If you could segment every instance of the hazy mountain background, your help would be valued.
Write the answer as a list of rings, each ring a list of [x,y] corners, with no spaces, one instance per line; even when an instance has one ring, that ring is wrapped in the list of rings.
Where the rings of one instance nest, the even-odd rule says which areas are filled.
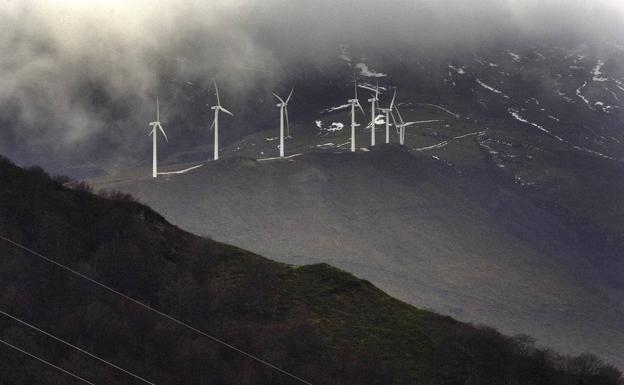
[[[182,228],[251,249],[272,258],[293,263],[328,262],[367,279],[400,299],[466,320],[495,326],[508,333],[530,333],[541,343],[572,353],[592,351],[622,366],[624,339],[623,223],[622,112],[624,96],[624,43],[621,38],[623,6],[612,1],[449,1],[396,1],[384,6],[371,2],[164,2],[153,8],[146,2],[97,2],[86,5],[76,1],[3,3],[0,17],[8,32],[1,37],[0,81],[0,152],[22,165],[40,164],[51,172],[89,179],[92,186],[131,192]],[[346,110],[333,111],[351,97],[353,72],[361,83],[383,86],[382,103],[388,104],[392,87],[397,86],[399,106],[408,120],[436,120],[409,128],[407,147],[343,155],[346,130],[329,131],[333,123],[349,124]],[[195,172],[154,180],[147,179],[151,148],[147,124],[154,117],[154,97],[160,96],[163,121],[171,142],[159,147],[162,165],[171,172],[211,159],[210,111],[205,104],[214,102],[211,79],[220,81],[223,104],[237,116],[222,120],[224,161],[206,164]],[[286,93],[296,87],[290,110],[294,138],[287,143],[289,154],[305,154],[285,162],[255,162],[276,155],[277,111],[271,92]],[[358,128],[358,147],[367,147],[369,131]],[[359,89],[362,102],[369,115],[366,90]]]
[[[209,115],[207,91],[213,78],[219,79],[226,103],[237,116],[222,136],[230,142],[249,132],[276,126],[271,91],[297,87],[296,98],[291,107],[292,118],[312,125],[311,113],[329,106],[339,91],[346,97],[350,91],[343,86],[352,76],[338,73],[347,64],[336,59],[341,53],[341,46],[347,46],[354,67],[362,61],[371,70],[390,75],[381,81],[431,101],[456,102],[439,83],[451,64],[458,56],[473,66],[473,55],[496,53],[543,44],[572,51],[583,43],[600,59],[606,59],[621,42],[622,6],[617,1],[535,1],[531,0],[481,1],[394,1],[382,6],[374,2],[328,1],[312,4],[301,1],[161,1],[156,7],[150,2],[94,1],[3,1],[0,16],[5,32],[0,40],[1,111],[0,151],[21,164],[46,164],[50,170],[83,177],[85,163],[97,168],[104,164],[116,168],[147,160],[150,149],[146,123],[153,118],[155,95],[160,94],[165,124],[173,143],[162,151],[174,153],[205,141]],[[554,92],[553,84],[533,71],[522,75],[531,78],[532,91]],[[470,95],[450,91],[463,102]],[[582,67],[586,70],[596,64],[588,60]]]

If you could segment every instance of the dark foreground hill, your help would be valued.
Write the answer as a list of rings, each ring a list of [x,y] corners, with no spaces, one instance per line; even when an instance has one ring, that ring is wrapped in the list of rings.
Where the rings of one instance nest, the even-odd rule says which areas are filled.
[[[189,234],[167,223],[161,216],[122,193],[96,197],[84,188],[68,189],[38,169],[23,170],[4,160],[0,161],[0,227],[2,235],[11,238],[116,289],[255,354],[316,384],[582,384],[621,384],[621,373],[590,355],[571,358],[536,348],[528,337],[508,338],[489,328],[477,327],[410,306],[386,295],[367,282],[326,265],[296,266],[276,263],[240,249]],[[288,384],[296,382],[95,286],[2,241],[0,245],[0,308],[145,377],[159,384]],[[131,379],[3,317],[0,321],[0,338],[99,384],[133,384]],[[0,350],[0,384],[76,383],[71,379],[3,346]]]

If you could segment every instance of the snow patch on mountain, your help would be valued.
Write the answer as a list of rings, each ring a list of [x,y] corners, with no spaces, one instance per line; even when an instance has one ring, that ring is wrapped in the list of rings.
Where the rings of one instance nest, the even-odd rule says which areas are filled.
[[[508,111],[514,119],[515,119],[523,123],[528,124],[539,129],[541,131],[549,135],[562,142],[566,142],[564,139],[554,134],[553,133],[542,126],[536,123],[532,122],[520,115],[519,111],[514,109],[508,109]]]
[[[449,68],[453,70],[457,73],[461,75],[466,74],[466,71],[461,67],[458,68],[452,65],[448,65],[448,69]]]
[[[510,99],[510,97],[499,90],[486,84],[479,79],[477,78],[476,80],[479,85],[488,90],[495,93],[500,95],[507,99]]]
[[[319,128],[321,132],[335,132],[343,130],[345,126],[343,123],[339,122],[333,122],[327,127],[324,126],[322,121],[320,120],[315,120],[315,125]]]
[[[587,148],[585,147],[575,145],[572,147],[583,152],[598,156],[605,159],[617,161],[620,161],[620,159],[615,158],[601,153]]]
[[[340,131],[344,129],[344,124],[340,122],[333,122],[329,128],[326,130],[331,132]]]
[[[568,141],[559,136],[552,133],[539,124],[531,122],[521,116],[517,110],[509,109],[510,114],[517,120],[535,127],[551,136],[561,142],[566,144],[579,151],[587,153],[593,155],[598,156],[602,158],[617,161],[621,161],[621,160],[582,146],[572,144]]]
[[[584,82],[580,87],[576,89],[576,94],[589,108],[593,110],[592,104],[590,102],[582,93],[581,91],[586,87],[588,83],[586,82]]]
[[[591,80],[598,82],[605,82],[609,79],[603,76],[602,69],[605,63],[602,60],[598,60],[597,64],[594,67],[592,71],[593,79]]]

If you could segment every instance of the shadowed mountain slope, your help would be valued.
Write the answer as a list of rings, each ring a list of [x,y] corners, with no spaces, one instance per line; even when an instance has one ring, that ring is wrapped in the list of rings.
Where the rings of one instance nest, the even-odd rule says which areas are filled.
[[[500,168],[483,143],[495,137],[496,131],[460,139],[434,152],[446,159],[395,146],[385,146],[366,153],[312,153],[287,160],[261,162],[240,157],[209,163],[190,173],[157,179],[132,177],[117,179],[113,177],[91,181],[96,188],[118,189],[135,195],[181,227],[290,263],[330,263],[368,280],[399,299],[468,321],[491,324],[507,333],[528,333],[537,337],[539,343],[575,353],[595,352],[623,366],[622,261],[619,257],[622,243],[615,221],[600,220],[605,211],[595,210],[590,217],[584,213],[589,203],[573,191],[595,200],[596,191],[577,183],[562,186],[554,175],[541,181],[539,186],[529,185],[514,177],[510,167]],[[588,175],[600,169],[600,177],[621,172],[619,166],[603,159],[581,155]],[[568,149],[553,149],[553,159],[570,155]],[[569,161],[550,169],[562,173]],[[602,201],[615,201],[617,196],[602,194]]]
[[[556,384],[579,383],[621,384],[621,373],[589,355],[569,359],[534,347],[529,337],[506,338],[491,329],[474,327],[427,311],[419,310],[389,297],[368,283],[324,264],[297,266],[276,263],[240,249],[191,235],[167,223],[160,215],[120,193],[98,197],[79,187],[73,190],[63,187],[60,181],[50,179],[39,169],[23,170],[2,159],[0,163],[0,227],[2,235],[17,241],[143,302],[255,354],[317,384],[408,384],[425,382],[435,384],[491,384],[504,382]],[[3,241],[0,246],[1,309],[158,383],[186,383],[292,384],[297,382],[157,316]],[[0,338],[99,384],[128,384],[133,380],[4,317],[0,321]],[[56,384],[73,383],[71,379],[5,347],[0,350],[0,381],[5,384],[30,384],[45,380]],[[237,167],[249,167],[244,160]]]

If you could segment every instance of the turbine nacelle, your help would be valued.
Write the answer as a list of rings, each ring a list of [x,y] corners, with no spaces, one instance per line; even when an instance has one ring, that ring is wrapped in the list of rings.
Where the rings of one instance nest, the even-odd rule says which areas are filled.
[[[374,92],[374,96],[367,100],[370,102],[378,102],[379,100],[379,84],[377,83],[376,87],[374,90],[370,88],[366,88]]]
[[[207,104],[207,106],[216,111],[218,110],[228,114],[232,116],[234,116],[235,115],[223,107],[222,106],[220,102],[220,98],[217,84],[215,79],[213,79],[214,84],[215,88],[215,91],[217,99],[217,105],[215,106],[211,106]]]
[[[229,116],[233,116],[235,115],[223,107],[219,105],[216,106],[209,106],[211,110],[217,111],[221,111],[225,113],[231,115]]]
[[[283,99],[275,93],[272,93],[274,97],[278,99],[281,102],[275,106],[280,107],[287,107],[290,100],[294,91],[294,88],[292,88],[290,93],[286,100]]]
[[[155,134],[159,129],[162,134],[168,143],[168,138],[163,128],[162,127],[160,122],[152,122],[148,124],[152,127],[152,129],[148,135],[155,135]]]

